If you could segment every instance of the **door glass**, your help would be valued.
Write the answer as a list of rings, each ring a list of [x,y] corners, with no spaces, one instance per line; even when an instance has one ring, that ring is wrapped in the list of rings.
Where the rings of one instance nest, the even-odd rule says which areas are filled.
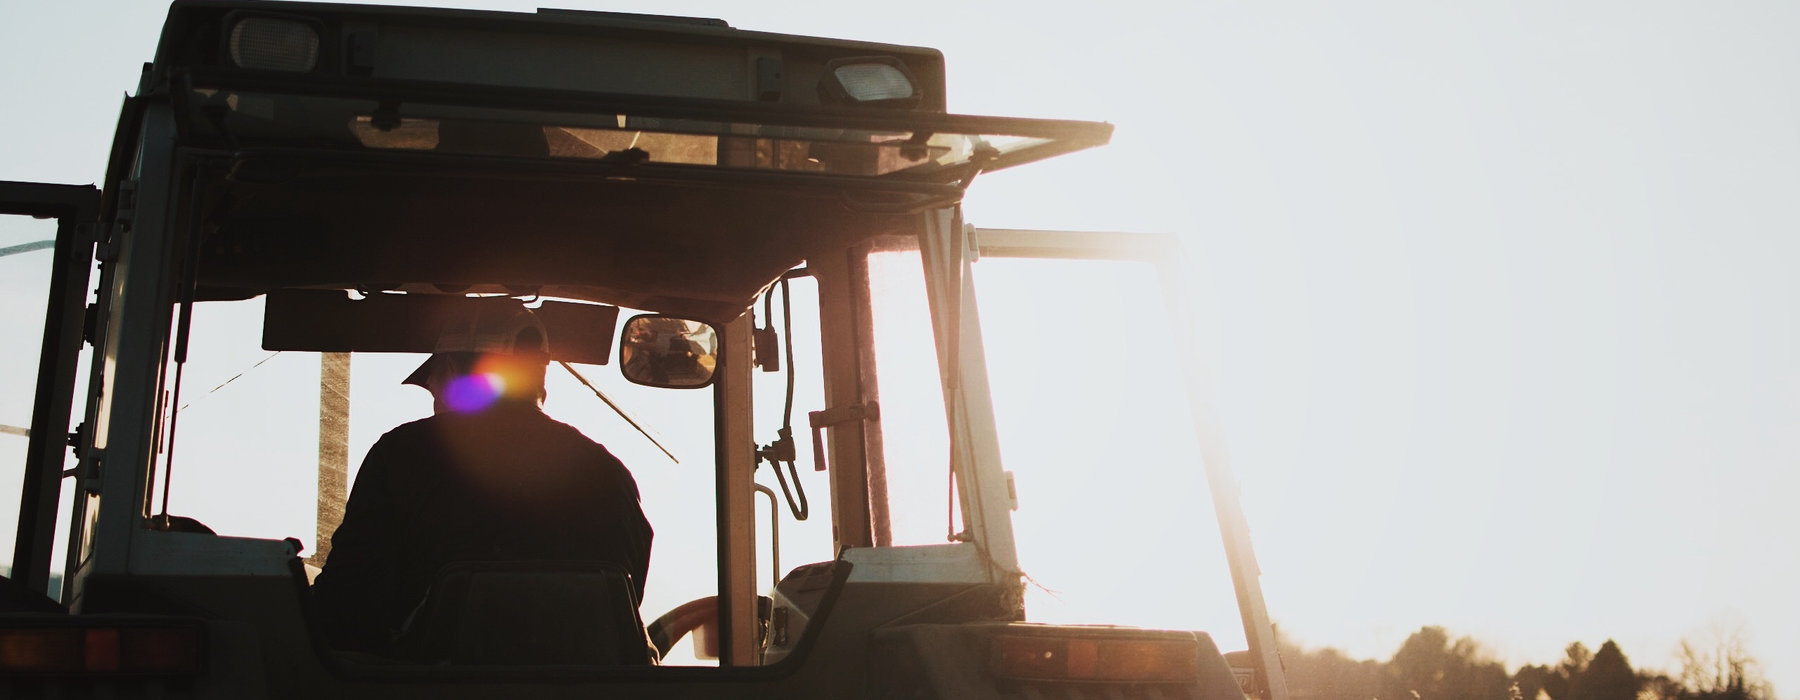
[[[871,476],[872,515],[879,545],[917,545],[946,543],[952,527],[950,520],[950,450],[943,393],[921,258],[916,247],[876,251],[868,256],[874,353],[880,411],[879,428],[884,470]]]
[[[1054,623],[1097,623],[1200,630],[1212,634],[1221,649],[1245,649],[1242,629],[1186,394],[1182,353],[1175,340],[1182,325],[1168,317],[1156,269],[1147,263],[983,258],[975,266],[977,293],[1004,468],[1015,474],[1018,509],[1014,517],[1021,567],[1030,578],[1026,590],[1027,620]]]
[[[50,287],[57,222],[17,216],[0,216],[0,297],[9,301],[0,305],[0,328],[8,329],[9,339],[0,345],[0,575],[9,575],[15,548],[25,466],[36,391],[47,300]],[[72,495],[70,484],[65,484],[58,508],[58,545],[54,551],[60,552]],[[53,597],[60,591],[60,575],[64,562],[62,556],[52,556],[50,590]],[[84,377],[78,381],[73,411],[78,414],[82,409]],[[74,467],[74,459],[65,451],[65,468]],[[85,368],[88,356],[85,350],[77,367]]]
[[[790,426],[796,457],[794,469],[762,462],[756,469],[755,481],[768,492],[756,497],[757,559],[759,589],[800,565],[834,559],[828,473],[816,470],[807,414],[825,409],[820,343],[818,286],[810,277],[799,277],[774,288],[776,298],[752,305],[757,327],[771,327],[785,335],[774,337],[774,345],[756,350],[781,353],[779,372],[756,371],[753,375],[754,431],[755,443],[763,447],[775,441],[783,424]],[[795,514],[804,500],[807,520],[797,520]],[[781,301],[783,291],[793,294],[790,304]],[[793,380],[793,399],[788,401],[788,379]],[[783,478],[772,472],[782,470]],[[778,529],[779,539],[771,537]]]

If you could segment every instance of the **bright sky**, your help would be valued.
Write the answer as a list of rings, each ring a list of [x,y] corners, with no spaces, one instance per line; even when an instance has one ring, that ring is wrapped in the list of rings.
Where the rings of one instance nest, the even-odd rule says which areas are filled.
[[[1419,625],[1438,624],[1479,639],[1510,664],[1554,661],[1567,642],[1617,640],[1636,666],[1673,668],[1676,641],[1722,625],[1739,627],[1783,697],[1800,697],[1800,556],[1788,536],[1800,529],[1800,509],[1785,506],[1800,489],[1800,289],[1787,270],[1800,256],[1800,43],[1800,7],[1789,3],[1583,2],[1126,2],[1063,6],[923,0],[893,7],[820,1],[767,3],[628,0],[595,8],[725,17],[737,27],[933,46],[947,54],[953,112],[1108,120],[1119,127],[1111,147],[979,180],[967,208],[978,226],[1178,232],[1185,241],[1222,415],[1260,558],[1270,610],[1286,633],[1306,643],[1384,659]],[[163,11],[155,2],[66,2],[8,8],[0,25],[0,179],[85,183],[100,179],[120,100],[153,50]],[[1190,454],[1174,448],[1089,467],[1105,484],[1192,484]],[[1218,555],[1200,528],[1134,571],[1106,571],[1120,591],[1186,574],[1186,559]],[[1036,376],[1071,404],[1111,401],[1105,381]],[[1156,505],[1147,528],[1182,533],[1189,517]],[[1050,313],[1070,336],[1099,331],[1103,324]],[[1104,430],[1142,430],[1163,420],[1149,415]],[[1019,521],[1023,539],[1033,518],[1027,481]],[[1165,606],[1211,606],[1229,602],[1196,595]],[[1124,382],[1159,383],[1133,361]],[[455,4],[523,10],[544,2]],[[1160,328],[1143,328],[1136,343],[1156,343]]]

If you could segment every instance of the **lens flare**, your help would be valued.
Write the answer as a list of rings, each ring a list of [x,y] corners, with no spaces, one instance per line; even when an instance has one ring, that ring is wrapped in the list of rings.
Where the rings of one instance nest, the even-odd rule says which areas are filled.
[[[445,402],[453,411],[465,413],[482,411],[492,405],[503,393],[504,383],[501,377],[495,374],[476,373],[450,380],[445,389]]]

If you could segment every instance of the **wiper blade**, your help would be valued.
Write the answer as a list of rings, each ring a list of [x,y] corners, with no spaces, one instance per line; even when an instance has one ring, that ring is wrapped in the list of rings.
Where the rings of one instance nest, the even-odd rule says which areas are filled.
[[[583,385],[591,391],[610,408],[660,450],[675,463],[679,465],[679,459],[658,441],[642,426],[638,423],[621,407],[590,382],[569,363],[564,361],[557,362]]]

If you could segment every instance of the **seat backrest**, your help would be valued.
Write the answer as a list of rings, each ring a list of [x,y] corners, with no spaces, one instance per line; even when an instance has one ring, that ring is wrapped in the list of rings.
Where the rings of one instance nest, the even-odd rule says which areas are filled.
[[[396,652],[416,660],[459,665],[644,665],[652,663],[649,641],[637,609],[635,585],[621,566],[602,562],[529,561],[525,562],[464,562],[451,565],[440,572],[397,643]]]

